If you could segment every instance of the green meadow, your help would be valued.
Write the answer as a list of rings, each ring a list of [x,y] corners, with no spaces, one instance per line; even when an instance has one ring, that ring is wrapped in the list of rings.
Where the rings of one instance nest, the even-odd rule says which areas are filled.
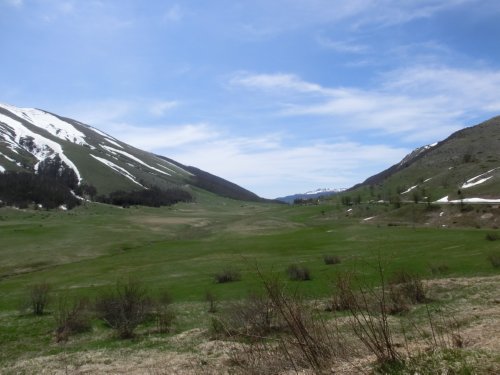
[[[356,207],[347,215],[346,208],[332,203],[315,206],[295,206],[241,202],[201,195],[197,202],[161,208],[132,207],[122,208],[90,203],[69,211],[43,211],[0,208],[0,337],[1,363],[42,353],[47,354],[60,352],[51,335],[54,323],[50,313],[39,318],[19,312],[31,284],[49,282],[55,295],[93,297],[115,285],[117,281],[132,278],[142,281],[153,295],[168,291],[179,311],[180,316],[178,330],[200,327],[209,320],[202,304],[208,290],[220,301],[238,299],[261,286],[261,276],[278,275],[287,281],[286,268],[295,263],[307,267],[312,277],[309,281],[288,281],[288,285],[310,299],[329,297],[336,276],[339,272],[354,271],[368,282],[379,283],[379,263],[386,274],[400,270],[413,271],[424,278],[484,276],[500,273],[488,260],[488,255],[499,250],[497,241],[489,241],[485,238],[491,229],[427,227],[403,222],[395,225],[375,219],[365,220],[367,216],[377,216],[381,208]],[[97,347],[155,346],[149,341],[121,342],[110,337],[101,323],[96,323],[99,335],[85,334],[70,347],[75,351]],[[240,281],[218,284],[214,280],[214,274],[225,269],[238,270],[242,276]],[[327,266],[323,259],[326,254],[340,257],[341,263]],[[440,274],[432,273],[439,265],[444,271]]]

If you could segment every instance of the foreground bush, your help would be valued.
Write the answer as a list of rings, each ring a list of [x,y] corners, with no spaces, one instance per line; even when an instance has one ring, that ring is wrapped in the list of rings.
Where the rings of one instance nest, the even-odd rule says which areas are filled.
[[[57,306],[54,312],[54,317],[56,324],[56,328],[55,333],[57,342],[66,341],[70,335],[84,332],[91,330],[91,320],[92,316],[91,309],[91,305],[89,300],[85,298],[80,298],[73,300],[71,300],[66,297],[60,297],[58,300]]]
[[[98,317],[111,327],[116,330],[119,337],[124,339],[133,337],[137,326],[145,321],[152,310],[152,301],[143,285],[138,281],[129,279],[125,282],[117,283],[114,289],[102,294],[97,298],[95,306]]]

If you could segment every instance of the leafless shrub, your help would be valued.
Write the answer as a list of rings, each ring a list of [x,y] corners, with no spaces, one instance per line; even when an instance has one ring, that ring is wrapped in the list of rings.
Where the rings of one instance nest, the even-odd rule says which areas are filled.
[[[241,273],[237,270],[229,268],[226,268],[219,272],[214,275],[214,279],[216,283],[224,283],[237,281],[241,280]]]
[[[417,274],[409,272],[404,270],[400,270],[393,274],[389,281],[391,295],[400,295],[396,298],[403,299],[401,298],[407,299],[409,303],[415,304],[422,303],[426,301],[426,296],[424,286],[421,279]]]
[[[485,237],[487,241],[493,241],[500,240],[500,235],[497,233],[487,233]]]
[[[46,282],[39,282],[41,283],[34,284],[29,287],[29,298],[32,311],[34,315],[43,315],[50,301],[50,292],[52,288],[50,284]]]
[[[212,292],[210,291],[206,291],[205,294],[205,301],[207,302],[208,306],[207,311],[210,313],[216,313],[217,311],[218,303],[216,295]]]
[[[491,264],[494,268],[499,268],[500,266],[500,254],[490,254],[488,257],[488,259]]]
[[[153,302],[152,309],[151,313],[155,321],[157,330],[160,333],[168,333],[172,330],[172,326],[176,319],[176,313],[172,305],[172,297],[168,292],[164,291],[157,300]]]
[[[341,263],[341,259],[339,256],[335,255],[324,255],[323,258],[325,264],[328,265],[333,265]]]
[[[72,300],[64,296],[60,296],[54,313],[54,318],[56,323],[55,336],[57,342],[66,341],[70,335],[84,332],[91,330],[91,318],[92,316],[90,302],[87,298],[77,298]]]
[[[294,264],[291,264],[287,269],[287,274],[290,280],[297,281],[306,281],[311,280],[311,275],[309,270],[306,266]]]
[[[448,265],[445,263],[429,263],[428,266],[433,276],[437,276],[446,274],[448,273],[450,269]]]
[[[356,296],[354,292],[352,282],[355,275],[351,272],[342,272],[337,274],[334,285],[334,291],[331,303],[331,306],[329,306],[329,310],[336,311],[346,311],[350,310],[351,306],[356,305]]]
[[[145,321],[152,308],[152,302],[145,289],[140,282],[130,279],[125,282],[118,282],[115,288],[100,295],[96,301],[96,310],[98,317],[108,324],[108,325],[116,330],[120,338],[130,338],[134,336],[134,331],[138,325]]]

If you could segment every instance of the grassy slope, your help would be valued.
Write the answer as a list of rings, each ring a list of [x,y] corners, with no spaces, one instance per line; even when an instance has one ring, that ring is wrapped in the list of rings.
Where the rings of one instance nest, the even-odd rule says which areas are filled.
[[[498,250],[498,242],[485,241],[485,230],[471,229],[393,227],[363,223],[360,217],[345,217],[345,210],[332,206],[295,207],[241,202],[218,198],[202,192],[196,204],[181,204],[171,208],[137,208],[123,209],[102,205],[90,205],[67,212],[23,211],[4,208],[0,210],[1,265],[0,294],[0,362],[69,350],[78,351],[93,348],[141,348],[158,345],[151,341],[121,342],[114,340],[98,323],[93,333],[85,334],[65,349],[54,343],[50,333],[53,328],[53,321],[50,315],[39,318],[18,315],[17,309],[25,294],[27,285],[44,279],[53,284],[56,292],[71,295],[95,295],[102,288],[112,285],[121,277],[134,276],[144,281],[154,292],[167,288],[181,307],[180,326],[186,328],[204,325],[208,318],[196,301],[202,301],[206,291],[211,290],[221,299],[240,298],[260,283],[256,274],[256,265],[266,274],[273,271],[283,275],[288,264],[299,262],[306,264],[312,272],[313,281],[291,283],[291,287],[298,287],[309,296],[326,296],[338,271],[355,269],[374,282],[377,278],[376,265],[380,257],[387,271],[404,268],[418,271],[430,277],[429,264],[445,264],[450,268],[446,276],[465,276],[499,274],[487,261],[487,254]],[[226,266],[242,269],[242,281],[219,285],[212,282],[212,274]],[[342,264],[334,266],[325,266],[321,257],[325,254],[341,255]]]

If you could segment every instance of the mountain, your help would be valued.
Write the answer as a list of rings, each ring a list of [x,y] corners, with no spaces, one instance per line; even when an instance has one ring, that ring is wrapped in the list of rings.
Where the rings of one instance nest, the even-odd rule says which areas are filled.
[[[57,162],[72,173],[78,182],[94,186],[99,194],[107,194],[117,191],[138,191],[145,190],[153,186],[163,189],[181,188],[195,193],[201,189],[218,195],[235,199],[251,201],[263,201],[257,195],[230,182],[196,168],[184,165],[168,158],[135,148],[87,124],[42,110],[30,108],[20,108],[0,103],[0,173],[8,171],[19,172],[40,173],[40,168]]]
[[[351,195],[361,196],[363,200],[407,200],[411,201],[420,200],[447,202],[453,200],[467,202],[500,202],[500,115],[480,124],[457,131],[441,142],[419,148],[415,150],[398,163],[354,186],[346,191],[346,195]]]
[[[304,193],[300,193],[282,197],[276,198],[277,201],[279,201],[291,204],[298,199],[306,200],[311,199],[317,199],[321,197],[326,197],[334,195],[340,193],[346,189],[334,189],[322,188]]]

